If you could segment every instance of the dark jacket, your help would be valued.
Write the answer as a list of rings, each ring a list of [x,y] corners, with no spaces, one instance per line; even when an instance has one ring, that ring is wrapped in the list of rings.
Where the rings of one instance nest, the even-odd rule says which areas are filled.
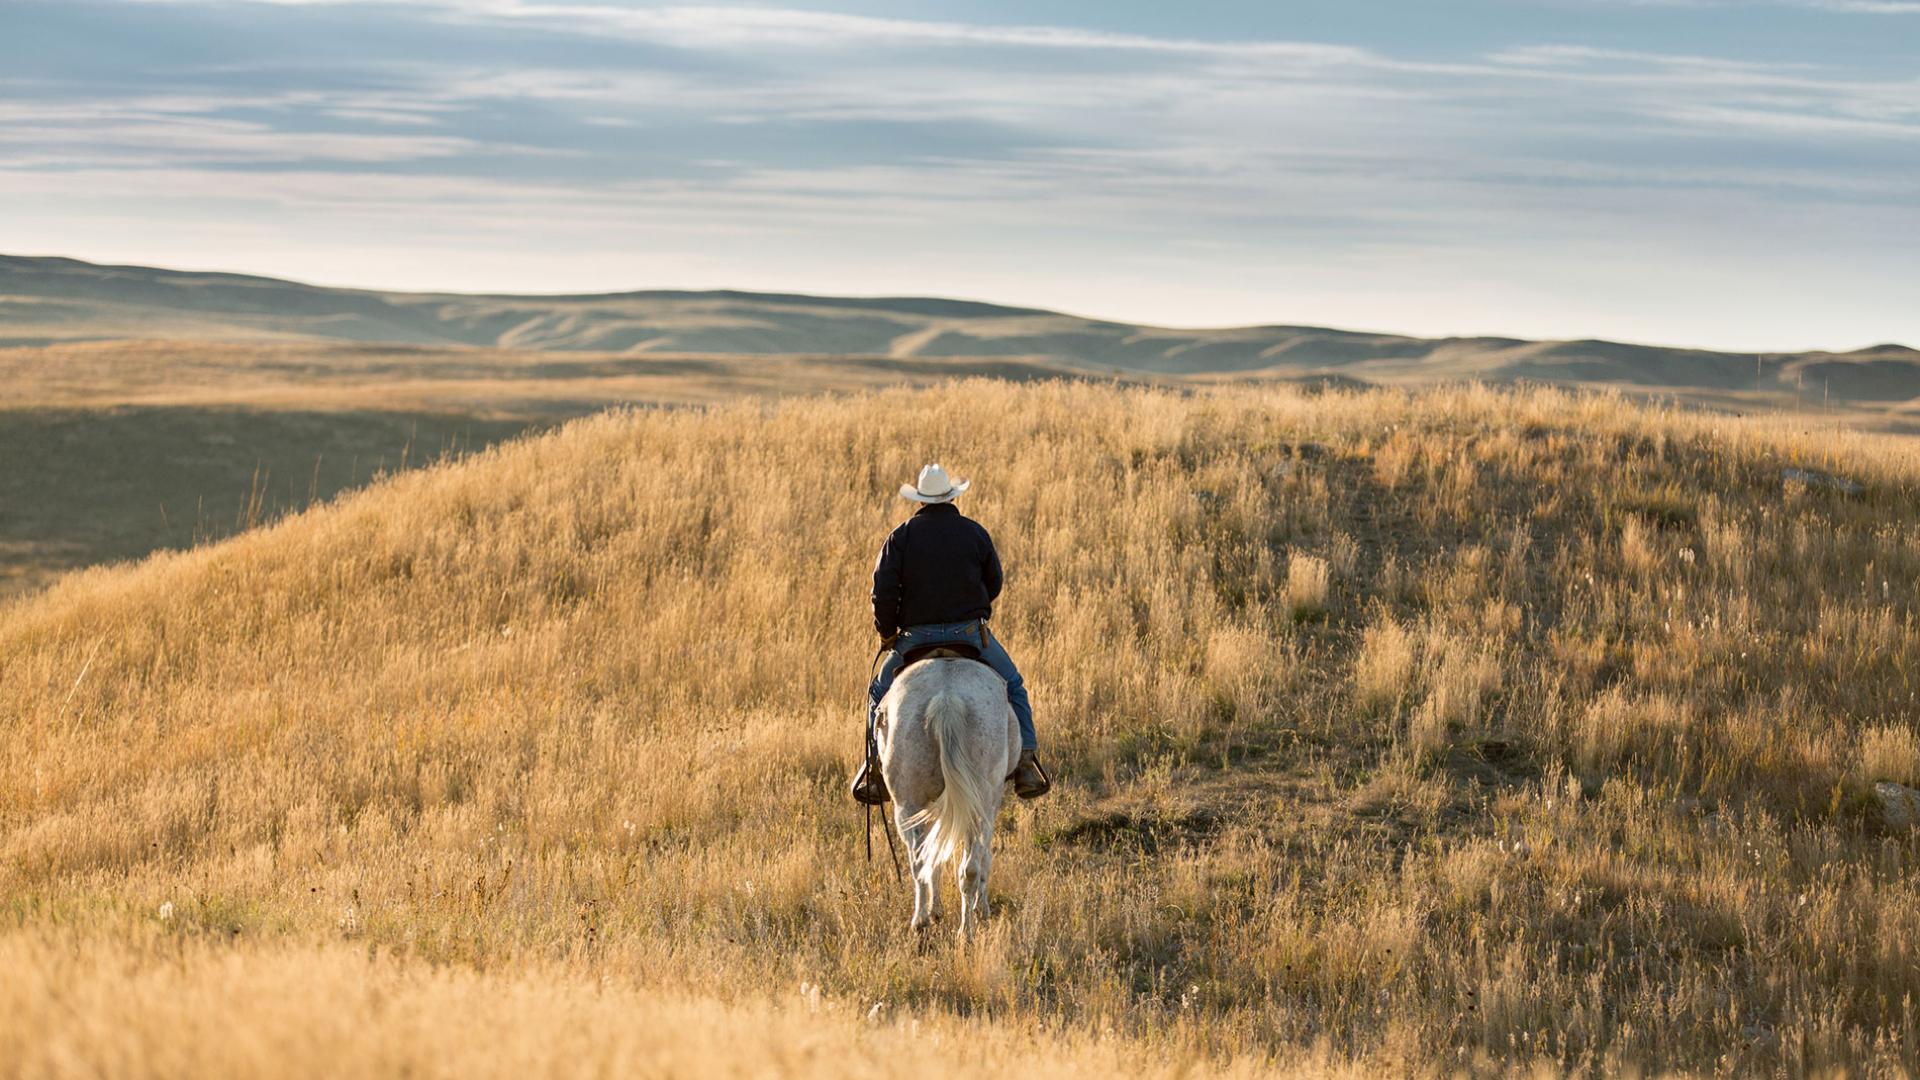
[[[925,505],[890,534],[882,547],[875,567],[872,599],[875,627],[882,637],[890,637],[901,628],[918,625],[960,622],[988,618],[1002,585],[1002,568],[993,543],[985,528],[961,514],[953,504]]]

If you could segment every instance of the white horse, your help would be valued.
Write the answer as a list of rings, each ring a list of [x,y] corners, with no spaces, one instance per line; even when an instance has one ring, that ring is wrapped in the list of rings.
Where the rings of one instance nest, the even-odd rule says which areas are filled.
[[[940,868],[957,853],[962,935],[987,916],[992,833],[1003,798],[1005,781],[1018,763],[1020,743],[1004,680],[984,663],[937,653],[904,669],[882,701],[876,729],[884,779],[894,798],[896,826],[907,848],[915,892],[911,927],[922,930],[939,913],[935,878]]]

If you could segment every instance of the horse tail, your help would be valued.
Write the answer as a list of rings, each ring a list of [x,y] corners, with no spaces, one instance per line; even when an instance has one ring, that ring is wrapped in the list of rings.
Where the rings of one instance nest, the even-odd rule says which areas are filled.
[[[984,774],[981,767],[970,760],[979,754],[967,754],[968,710],[964,702],[956,695],[942,689],[931,698],[926,711],[927,725],[937,744],[944,789],[941,795],[909,821],[909,826],[931,824],[919,848],[918,859],[922,873],[930,880],[944,863],[980,834],[992,801],[993,787],[1002,778]]]

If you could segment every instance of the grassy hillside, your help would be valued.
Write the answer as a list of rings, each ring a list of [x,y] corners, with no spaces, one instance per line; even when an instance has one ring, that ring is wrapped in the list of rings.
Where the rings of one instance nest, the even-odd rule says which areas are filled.
[[[220,545],[71,577],[0,615],[0,959],[20,975],[1,992],[0,1058],[64,1071],[238,1073],[315,1061],[456,1062],[550,1073],[694,1053],[703,1071],[864,1074],[905,1038],[964,1072],[1000,1072],[1004,1045],[1110,1072],[1176,1070],[1184,1058],[1368,1073],[1655,1067],[1744,1075],[1836,1067],[1883,1074],[1920,1067],[1920,842],[1878,823],[1872,782],[1919,780],[1920,447],[1902,440],[1641,408],[1558,393],[1142,389],[971,381],[923,391],[597,417],[376,487]],[[995,532],[1009,570],[997,627],[1027,672],[1057,792],[1005,811],[994,880],[996,920],[974,943],[913,937],[903,890],[862,858],[857,814],[840,787],[855,756],[867,658],[866,577],[878,539],[905,511],[891,491],[929,457],[977,479],[967,507]],[[1780,484],[1783,463],[1835,469],[1868,484],[1861,497]],[[186,1000],[235,1017],[217,1030]]]
[[[166,341],[108,341],[0,349],[0,522],[0,598],[30,591],[73,569],[226,536],[358,486],[379,475],[462,455],[494,442],[614,405],[687,406],[758,396],[847,391],[890,385],[925,385],[965,375],[1027,380],[1072,374],[1058,365],[1020,360],[898,360],[882,357],[698,357],[352,345],[300,342],[266,344]]]
[[[1537,342],[1497,337],[1421,338],[1303,326],[1178,329],[1092,319],[1041,310],[934,298],[844,298],[719,291],[652,291],[566,296],[503,296],[399,293],[325,288],[264,277],[96,265],[75,260],[0,256],[0,345],[38,345],[99,339],[196,339],[255,342],[327,341],[536,351],[751,356],[857,356],[928,362],[953,359],[1040,362],[1098,371],[1169,376],[1266,374],[1327,376],[1389,384],[1466,380],[1616,387],[1732,410],[1835,409],[1881,426],[1912,428],[1920,392],[1920,352],[1892,344],[1846,353],[1730,353],[1591,340]]]

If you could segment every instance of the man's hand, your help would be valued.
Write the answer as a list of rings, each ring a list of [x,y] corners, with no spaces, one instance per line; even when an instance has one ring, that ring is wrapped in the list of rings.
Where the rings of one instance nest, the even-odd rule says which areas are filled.
[[[882,635],[882,647],[886,649],[890,649],[894,648],[900,636],[900,632],[897,630],[889,634]]]

